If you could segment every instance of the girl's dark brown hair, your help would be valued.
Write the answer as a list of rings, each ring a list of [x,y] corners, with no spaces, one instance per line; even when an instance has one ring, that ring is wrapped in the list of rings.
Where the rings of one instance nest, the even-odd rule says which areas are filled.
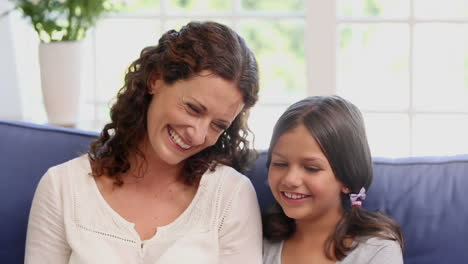
[[[170,30],[161,37],[157,45],[144,48],[141,53],[139,58],[130,65],[126,74],[124,86],[118,92],[116,101],[110,112],[111,122],[105,125],[98,139],[92,143],[88,154],[92,169],[93,176],[98,177],[104,175],[114,178],[115,183],[119,186],[123,184],[121,176],[130,169],[129,155],[134,153],[145,159],[138,145],[147,133],[147,112],[152,96],[148,92],[151,81],[155,78],[161,78],[166,84],[172,84],[179,80],[186,80],[203,71],[207,70],[228,81],[234,82],[241,92],[243,97],[244,107],[228,129],[222,133],[215,145],[207,148],[186,160],[181,175],[186,184],[194,184],[206,170],[213,169],[219,163],[229,165],[240,171],[246,169],[257,154],[249,148],[247,119],[249,114],[249,109],[258,101],[258,72],[256,59],[242,38],[230,28],[215,22],[191,22],[178,31]]]
[[[336,178],[354,193],[358,193],[363,186],[367,191],[373,179],[372,161],[365,130],[363,118],[358,108],[351,103],[338,96],[313,96],[300,101],[292,105],[284,112],[275,125],[268,152],[267,167],[270,166],[272,152],[280,136],[286,132],[300,125],[304,125],[317,142],[328,160]],[[379,212],[369,212],[358,206],[351,206],[349,195],[342,193],[340,197],[344,215],[337,225],[334,232],[327,239],[324,248],[326,256],[330,259],[342,260],[355,246],[344,243],[349,239],[358,239],[367,236],[378,237],[398,241],[403,251],[404,245],[402,231],[397,223],[389,217]],[[277,202],[263,217],[264,238],[274,242],[289,239],[294,233],[296,228],[294,219],[288,218],[279,205]]]

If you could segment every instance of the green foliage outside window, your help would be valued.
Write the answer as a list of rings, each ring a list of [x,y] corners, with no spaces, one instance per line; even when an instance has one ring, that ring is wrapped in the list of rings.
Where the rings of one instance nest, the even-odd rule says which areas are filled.
[[[158,0],[135,0],[129,1],[127,0],[124,5],[120,5],[119,7],[119,11],[122,12],[133,12],[138,11],[136,12],[142,11],[146,13],[147,12],[153,12],[160,9],[160,1]]]
[[[304,10],[304,0],[294,0],[282,1],[260,0],[242,0],[242,8],[246,10],[269,11],[273,10],[278,11],[300,11]]]
[[[109,0],[10,0],[13,4],[15,9],[20,10],[24,17],[28,18],[34,29],[38,34],[41,42],[70,41],[74,41],[84,39],[88,30],[95,25],[97,21],[102,15],[115,9],[115,1]]]
[[[209,11],[226,11],[232,8],[232,1],[218,0],[169,0],[169,7],[176,10],[181,11],[194,11],[198,10]]]
[[[374,0],[366,0],[365,7],[365,14],[369,16],[379,16],[381,13],[381,8],[378,3]]]
[[[241,19],[235,28],[238,33],[244,37],[250,47],[254,52],[260,65],[260,69],[262,92],[270,95],[274,93],[278,94],[301,95],[305,92],[306,82],[305,73],[304,24],[303,20],[287,19],[272,20],[259,18],[257,19]],[[184,12],[206,12],[227,11],[231,10],[233,1],[229,0],[168,0],[167,3],[169,11]],[[240,0],[243,10],[268,12],[273,11],[304,11],[305,0],[272,1],[266,0]],[[151,4],[150,0],[135,0],[125,11],[129,10],[147,13],[149,9],[160,9],[160,1],[156,1]],[[192,19],[188,18],[168,19],[165,26],[165,30],[173,28],[177,30]],[[231,18],[211,18],[211,20],[231,26],[235,24]],[[207,20],[201,18],[195,20]]]
[[[304,31],[304,24],[300,23],[283,21],[256,21],[243,22],[240,32],[254,52],[260,64],[261,86],[271,91],[285,92],[287,94],[292,94],[297,95],[304,91],[306,86],[305,71]]]

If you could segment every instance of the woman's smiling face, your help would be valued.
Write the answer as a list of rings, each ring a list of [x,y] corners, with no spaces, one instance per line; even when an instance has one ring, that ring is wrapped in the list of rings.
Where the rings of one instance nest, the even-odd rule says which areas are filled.
[[[334,218],[342,214],[340,193],[347,191],[342,183],[337,180],[327,159],[316,140],[305,126],[302,124],[284,133],[279,137],[272,151],[271,162],[269,168],[269,174],[268,181],[273,194],[287,216],[297,220],[314,220]]]
[[[149,92],[154,95],[149,107],[147,117],[147,140],[152,148],[147,148],[145,155],[169,165],[176,165],[206,148],[215,144],[222,133],[228,128],[244,106],[241,92],[236,86],[234,82],[227,81],[208,71],[203,71],[187,80],[180,80],[170,85],[159,79],[153,82]]]

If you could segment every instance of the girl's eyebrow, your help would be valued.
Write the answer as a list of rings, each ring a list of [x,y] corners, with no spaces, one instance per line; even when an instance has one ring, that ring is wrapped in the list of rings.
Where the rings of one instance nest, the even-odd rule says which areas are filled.
[[[307,157],[309,158],[304,158],[303,161],[308,162],[318,162],[320,163],[325,162],[323,160],[317,157]],[[281,158],[285,158],[285,156],[277,152],[272,152],[272,156],[275,155]]]
[[[305,157],[304,162],[310,162],[316,164],[316,165],[320,165],[324,166],[326,165],[323,165],[327,163],[323,160],[324,159],[318,158],[313,157],[315,158],[306,158]]]
[[[275,155],[280,157],[281,158],[285,158],[285,156],[277,152],[272,152],[272,155]]]
[[[309,158],[305,158],[304,161],[305,161],[316,162],[314,161],[322,162],[322,159],[314,157],[312,158],[313,157]]]

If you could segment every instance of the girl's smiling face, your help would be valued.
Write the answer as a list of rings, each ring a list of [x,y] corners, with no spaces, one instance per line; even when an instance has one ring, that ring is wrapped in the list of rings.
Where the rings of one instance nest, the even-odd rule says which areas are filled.
[[[342,216],[342,210],[340,196],[341,192],[347,192],[347,188],[340,182],[336,178],[327,158],[322,151],[320,146],[306,127],[302,124],[282,134],[273,148],[272,153],[268,181],[273,194],[287,216],[297,220],[313,220],[328,219]]]

